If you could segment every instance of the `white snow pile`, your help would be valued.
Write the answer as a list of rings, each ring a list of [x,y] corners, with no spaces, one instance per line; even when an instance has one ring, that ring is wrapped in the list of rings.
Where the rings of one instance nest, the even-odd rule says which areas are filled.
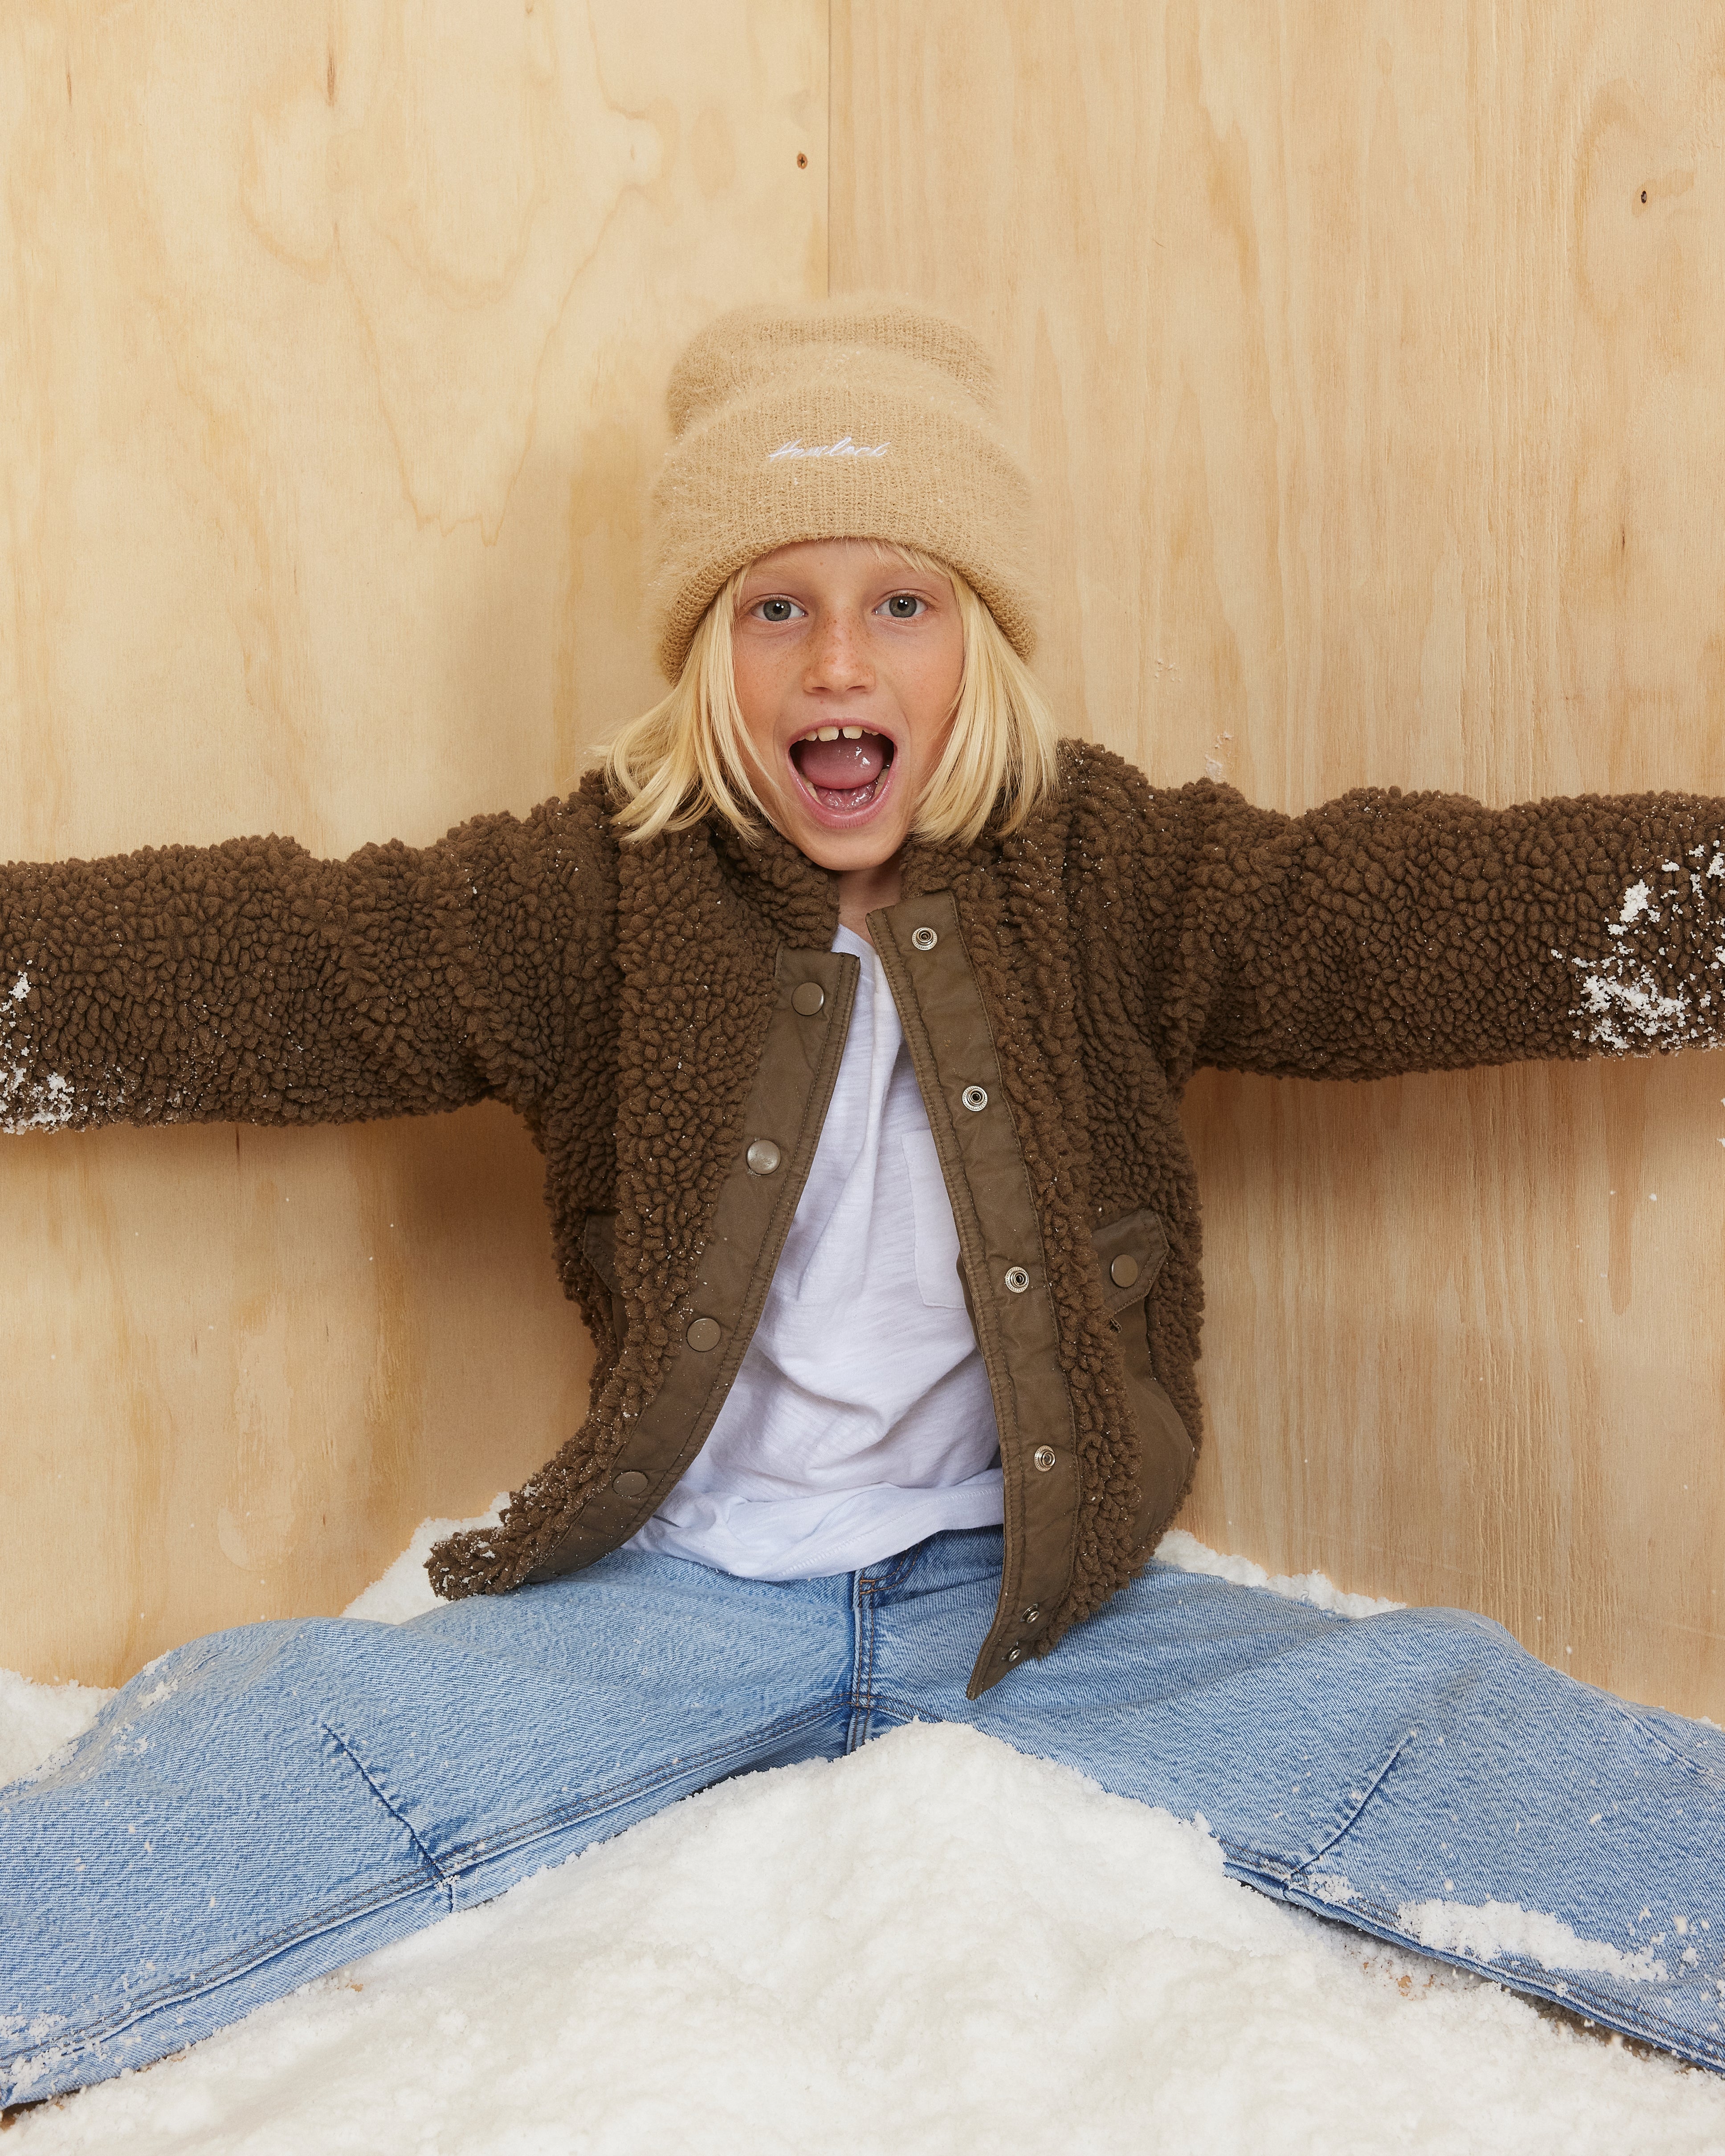
[[[497,1900],[353,1964],[174,2059],[18,2117],[8,2152],[218,2152],[228,2156],[790,2156],[841,2148],[863,2156],[967,2156],[980,2147],[1083,2156],[1419,2151],[1717,2152],[1725,2148],[1725,2082],[1552,2024],[1502,1990],[1273,1903],[1228,1881],[1209,1835],[957,1726],[913,1725],[843,1760],[739,1778],[682,1804]],[[18,1679],[0,1697],[0,1730],[24,1701],[43,1743],[65,1733]],[[1182,1535],[1166,1553],[1187,1568],[1240,1573]],[[390,1588],[407,1615],[423,1597],[397,1566],[354,1609]]]
[[[425,1566],[435,1543],[458,1532],[499,1525],[509,1492],[500,1492],[487,1512],[471,1519],[432,1518],[421,1522],[399,1557],[342,1611],[343,1617],[391,1624],[399,1623],[437,1607]]]
[[[1217,1553],[1183,1530],[1171,1530],[1163,1537],[1156,1551],[1156,1560],[1182,1571],[1219,1576],[1236,1584],[1259,1588],[1287,1599],[1305,1602],[1352,1620],[1403,1609],[1405,1604],[1341,1590],[1322,1572],[1270,1576],[1262,1566],[1244,1557]]]
[[[32,1773],[60,1751],[91,1723],[113,1691],[71,1682],[56,1686],[33,1683],[12,1671],[0,1670],[0,1786]]]

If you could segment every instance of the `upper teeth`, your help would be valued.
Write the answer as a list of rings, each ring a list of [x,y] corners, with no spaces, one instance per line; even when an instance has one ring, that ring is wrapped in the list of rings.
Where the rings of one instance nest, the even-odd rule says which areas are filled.
[[[842,737],[848,740],[860,739],[865,730],[860,726],[847,726],[842,728],[831,726],[820,728],[803,738],[811,738],[823,742],[830,742]]]

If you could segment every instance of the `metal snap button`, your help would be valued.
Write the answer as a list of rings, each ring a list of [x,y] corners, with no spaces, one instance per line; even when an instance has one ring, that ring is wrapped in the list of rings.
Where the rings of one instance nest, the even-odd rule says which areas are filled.
[[[1038,1622],[1042,1614],[1039,1605],[1032,1605],[1022,1613],[1022,1620],[1026,1625],[1033,1625]]]
[[[1017,1294],[1026,1291],[1030,1285],[1030,1276],[1027,1270],[1021,1266],[1014,1266],[1007,1270],[1004,1276],[1005,1284],[1009,1291]]]
[[[800,1015],[814,1016],[824,1008],[825,991],[816,981],[804,981],[796,987],[790,998],[792,1009]]]
[[[1137,1260],[1129,1254],[1123,1253],[1113,1260],[1110,1269],[1110,1278],[1116,1286],[1128,1288],[1134,1284],[1139,1276],[1140,1269]]]
[[[1047,1471],[1053,1468],[1057,1461],[1057,1455],[1053,1448],[1044,1445],[1038,1449],[1032,1455],[1034,1466],[1040,1471]]]
[[[639,1498],[647,1488],[647,1479],[643,1473],[635,1471],[626,1471],[615,1478],[612,1486],[616,1494],[626,1500],[633,1501]]]
[[[935,948],[939,940],[937,931],[925,926],[916,928],[913,932],[910,939],[914,948],[920,952],[927,952]]]
[[[973,1085],[965,1088],[960,1096],[964,1107],[973,1111],[980,1111],[987,1106],[989,1097],[986,1090],[979,1086]]]
[[[758,1139],[750,1143],[744,1157],[749,1171],[759,1177],[773,1174],[780,1167],[782,1157],[780,1148],[770,1140]]]
[[[1009,1664],[1015,1664],[1022,1658],[1024,1650],[1021,1643],[1014,1642],[1007,1649],[1005,1658]]]
[[[709,1317],[701,1317],[695,1319],[687,1328],[685,1337],[687,1344],[696,1352],[708,1352],[718,1345],[721,1337],[722,1329],[718,1322]]]

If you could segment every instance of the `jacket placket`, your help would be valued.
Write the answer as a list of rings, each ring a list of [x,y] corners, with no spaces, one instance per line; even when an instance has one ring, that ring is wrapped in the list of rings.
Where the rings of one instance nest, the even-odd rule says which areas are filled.
[[[991,1025],[950,891],[940,891],[869,916],[871,933],[893,993],[958,1231],[962,1291],[991,1387],[1004,1483],[1002,1572],[996,1609],[967,1687],[975,1698],[1032,1653],[1062,1612],[1072,1584],[1080,1494],[1073,1409],[1061,1365],[1041,1226],[1001,1072]],[[590,1565],[637,1532],[671,1492],[708,1437],[757,1327],[819,1140],[844,1048],[860,968],[854,957],[781,944],[775,957],[774,1004],[760,1062],[747,1098],[737,1157],[728,1170],[691,1286],[669,1317],[675,1343],[665,1377],[576,1515],[527,1577],[539,1581]],[[586,1251],[615,1294],[608,1214],[590,1220]]]
[[[957,1229],[964,1292],[993,1397],[1003,1478],[1003,1575],[995,1616],[968,1684],[976,1698],[1032,1651],[1068,1594],[1075,1551],[1080,1491],[1072,1406],[1057,1353],[1057,1329],[1038,1215],[1007,1101],[986,1008],[962,935],[955,897],[947,891],[906,901],[869,917],[872,937],[893,991],[907,1049],[922,1093]]]

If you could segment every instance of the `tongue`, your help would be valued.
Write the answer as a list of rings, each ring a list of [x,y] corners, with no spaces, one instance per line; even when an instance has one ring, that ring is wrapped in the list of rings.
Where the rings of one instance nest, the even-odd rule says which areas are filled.
[[[830,742],[811,740],[797,743],[792,752],[802,777],[812,787],[821,792],[850,793],[868,788],[881,773],[888,760],[890,746],[884,737],[865,732],[859,739],[840,738]]]

